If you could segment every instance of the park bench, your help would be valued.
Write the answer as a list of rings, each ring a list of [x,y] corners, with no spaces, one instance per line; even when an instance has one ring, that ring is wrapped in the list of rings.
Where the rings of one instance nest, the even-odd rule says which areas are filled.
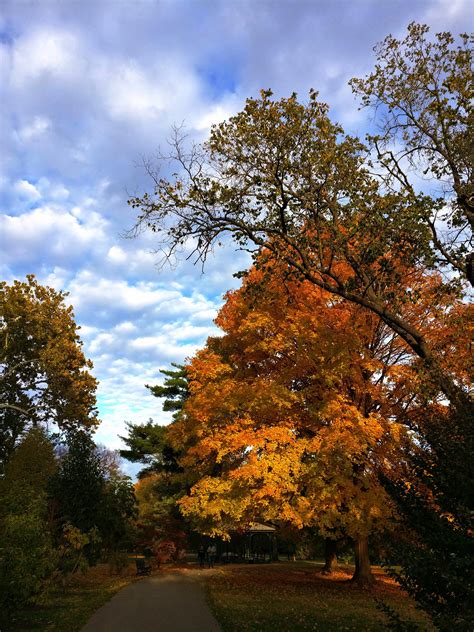
[[[151,572],[151,566],[146,564],[146,560],[143,558],[136,558],[135,563],[136,561],[136,565],[137,575],[149,575]]]

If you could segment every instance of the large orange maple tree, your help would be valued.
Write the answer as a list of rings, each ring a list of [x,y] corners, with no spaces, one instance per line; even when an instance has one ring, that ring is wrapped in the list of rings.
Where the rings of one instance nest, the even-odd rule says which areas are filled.
[[[309,283],[283,282],[281,269],[270,275],[253,269],[240,290],[230,293],[216,321],[225,335],[209,339],[207,346],[195,356],[188,367],[191,394],[181,418],[170,431],[174,442],[186,451],[181,464],[191,474],[192,490],[181,502],[182,513],[192,518],[202,532],[225,537],[232,529],[258,519],[288,523],[297,527],[316,526],[325,537],[351,536],[356,543],[357,577],[370,582],[367,541],[370,532],[385,528],[393,516],[393,507],[378,479],[379,468],[394,469],[400,452],[411,442],[406,427],[394,419],[413,401],[412,391],[403,385],[414,376],[406,348],[377,318],[326,293]]]

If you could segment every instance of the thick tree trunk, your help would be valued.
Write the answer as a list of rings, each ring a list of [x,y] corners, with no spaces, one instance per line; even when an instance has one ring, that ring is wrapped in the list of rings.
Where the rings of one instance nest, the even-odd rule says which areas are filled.
[[[333,573],[334,567],[337,563],[337,541],[326,537],[325,542],[325,564],[321,572],[321,573],[325,575],[329,575]]]
[[[370,587],[376,582],[371,570],[368,547],[368,538],[360,536],[355,541],[355,570],[351,581],[363,587]]]

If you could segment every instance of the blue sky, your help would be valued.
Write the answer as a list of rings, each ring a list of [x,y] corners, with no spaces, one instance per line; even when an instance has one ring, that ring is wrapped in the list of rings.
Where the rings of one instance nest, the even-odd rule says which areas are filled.
[[[471,0],[187,0],[163,1],[141,0],[3,0],[0,9],[0,275],[7,282],[33,272],[44,283],[69,292],[88,357],[94,361],[94,373],[100,381],[98,399],[102,422],[96,439],[112,448],[119,448],[125,420],[142,422],[151,417],[164,424],[169,419],[143,385],[158,382],[158,370],[193,354],[216,329],[212,323],[224,292],[237,284],[231,273],[246,266],[246,258],[225,247],[209,261],[204,275],[189,263],[158,270],[150,234],[131,241],[121,237],[135,218],[125,202],[130,195],[151,188],[140,162],[165,145],[172,124],[184,122],[195,141],[205,140],[211,124],[224,119],[241,109],[247,97],[257,95],[261,88],[272,88],[277,96],[298,92],[302,98],[314,87],[331,106],[331,116],[353,132],[363,134],[369,123],[366,112],[360,112],[346,82],[353,76],[363,76],[373,65],[372,47],[387,34],[402,36],[410,21],[426,22],[434,32],[448,30],[457,33],[468,30],[473,18]]]

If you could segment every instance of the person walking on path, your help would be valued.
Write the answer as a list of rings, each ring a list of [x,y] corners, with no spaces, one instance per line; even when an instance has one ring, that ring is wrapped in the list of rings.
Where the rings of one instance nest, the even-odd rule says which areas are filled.
[[[204,568],[206,557],[206,555],[207,551],[203,544],[199,547],[198,554],[198,559],[200,568]]]
[[[213,544],[209,547],[208,552],[208,568],[213,568],[217,552],[215,544]]]

